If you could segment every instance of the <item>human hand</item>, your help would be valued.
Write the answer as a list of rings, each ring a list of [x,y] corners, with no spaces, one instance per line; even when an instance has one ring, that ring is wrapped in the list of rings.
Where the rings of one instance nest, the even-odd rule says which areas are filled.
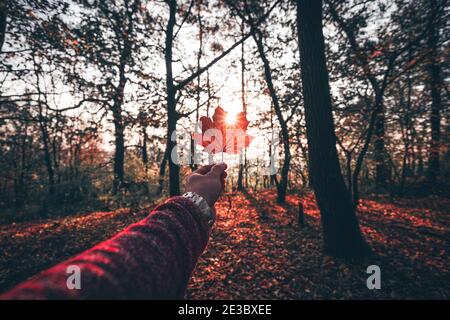
[[[210,207],[213,208],[215,203],[220,195],[224,187],[226,175],[228,174],[224,171],[227,169],[227,165],[224,163],[219,164],[206,165],[201,167],[189,175],[186,182],[186,192],[194,192],[203,197]]]

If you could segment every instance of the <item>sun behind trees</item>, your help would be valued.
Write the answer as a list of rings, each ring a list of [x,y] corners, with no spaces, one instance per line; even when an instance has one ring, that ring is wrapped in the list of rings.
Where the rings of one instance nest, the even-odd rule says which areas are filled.
[[[184,193],[183,179],[202,164],[227,162],[228,174],[221,210],[229,214],[235,205],[231,199],[244,203],[248,209],[264,202],[263,194],[272,200],[257,215],[262,223],[271,217],[302,214],[311,201],[315,201],[319,211],[324,253],[351,261],[365,261],[374,243],[367,225],[360,226],[361,211],[369,215],[364,202],[379,200],[393,205],[407,197],[448,197],[450,121],[448,79],[449,2],[445,0],[393,1],[222,0],[200,1],[178,0],[153,1],[139,0],[90,1],[72,0],[41,1],[19,0],[0,2],[0,223],[4,225],[98,211],[131,210],[146,208],[168,196],[175,196]],[[243,133],[228,139],[224,134],[221,149],[211,151],[212,140],[205,139],[205,132],[214,127],[225,133],[225,128],[243,129]],[[178,158],[191,159],[179,164]],[[223,204],[228,199],[228,210]]]

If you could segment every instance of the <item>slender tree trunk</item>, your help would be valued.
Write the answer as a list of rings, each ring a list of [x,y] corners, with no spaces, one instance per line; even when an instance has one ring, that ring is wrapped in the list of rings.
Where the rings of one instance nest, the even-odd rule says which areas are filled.
[[[27,129],[28,125],[26,123],[21,138],[21,146],[20,171],[17,180],[15,178],[15,205],[16,209],[22,208],[25,202],[26,196],[26,191],[25,176],[27,168],[26,161],[27,163],[27,143],[28,145],[27,137],[28,137],[27,133]]]
[[[430,21],[428,29],[428,36],[427,40],[430,51],[430,61],[428,65],[428,85],[430,90],[431,100],[431,111],[430,115],[431,135],[429,149],[428,168],[427,177],[429,182],[432,183],[436,181],[440,171],[440,163],[439,159],[440,147],[440,142],[441,104],[442,106],[441,97],[441,72],[438,57],[438,52],[439,32],[434,21]],[[430,15],[433,16],[433,12],[437,11],[437,5],[436,0],[429,0],[430,11]]]
[[[274,131],[273,110],[273,103],[272,101],[270,112],[270,125],[271,137],[271,141],[269,144],[269,149],[270,169],[271,173],[270,177],[269,182],[270,187],[276,186],[278,183],[276,176],[275,167],[275,158],[276,160],[275,154],[275,150],[273,150]]]
[[[148,140],[147,127],[145,126],[143,126],[142,131],[143,138],[142,153],[142,160],[147,170],[148,158],[148,149],[147,151],[148,145]]]
[[[166,77],[167,103],[167,114],[168,118],[167,129],[167,139],[169,170],[169,192],[170,196],[179,195],[180,193],[179,180],[179,165],[174,162],[171,156],[171,152],[176,152],[177,144],[176,139],[172,139],[172,135],[175,131],[177,122],[176,101],[176,90],[173,77],[172,64],[172,52],[174,31],[174,27],[176,23],[176,15],[177,5],[175,0],[168,0],[167,2],[169,6],[169,17],[166,30],[165,51]]]
[[[159,181],[158,194],[162,194],[162,192],[164,188],[164,181],[166,168],[168,159],[169,151],[168,147],[166,145],[166,149],[165,151],[160,165],[159,172]]]
[[[285,198],[288,184],[288,176],[291,157],[290,150],[289,133],[286,121],[283,116],[279,100],[273,84],[271,68],[264,49],[263,42],[263,37],[261,31],[257,30],[254,38],[257,45],[258,51],[264,66],[264,72],[265,78],[273,104],[276,116],[280,124],[284,155],[283,163],[280,175],[281,178],[277,186],[277,202],[281,204],[285,202]]]
[[[383,189],[386,185],[387,175],[386,161],[385,156],[386,156],[385,143],[384,139],[385,137],[385,118],[384,111],[385,110],[381,109],[376,120],[375,127],[374,155],[375,159],[375,179],[377,188]]]
[[[8,1],[6,0],[0,0],[0,52],[2,52],[2,50],[5,38],[5,35],[7,27],[7,22],[8,4],[7,6]]]
[[[49,139],[47,123],[48,120],[44,112],[42,107],[44,103],[42,99],[43,94],[46,94],[41,91],[40,80],[40,76],[41,68],[40,63],[37,62],[35,56],[33,56],[33,60],[34,68],[36,79],[36,85],[38,93],[38,121],[41,134],[44,151],[44,158],[47,170],[49,187],[49,193],[52,194],[54,193],[54,172],[51,157],[49,143]]]
[[[48,134],[46,120],[42,115],[42,111],[40,111],[39,119],[39,123],[43,145],[44,151],[44,157],[46,165],[47,170],[50,193],[53,193],[54,189],[54,173],[49,146],[48,138]]]
[[[211,106],[211,101],[213,97],[212,98],[211,89],[210,79],[209,70],[207,70],[206,73],[207,97],[207,101],[206,116],[209,117],[209,113]]]
[[[402,89],[400,84],[398,84],[399,98],[399,104],[404,115],[400,121],[400,125],[404,150],[402,161],[402,165],[399,184],[398,191],[398,196],[403,196],[407,177],[410,170],[409,166],[408,161],[411,157],[410,152],[410,144],[413,143],[411,138],[410,140],[411,125],[411,121],[410,117],[411,111],[411,105],[412,83],[409,71],[407,74],[407,98],[405,102],[403,89]]]
[[[242,43],[241,46],[241,60],[240,58],[241,64],[241,99],[243,111],[246,114],[247,111],[245,97],[245,56],[244,43]],[[243,152],[245,152],[245,149],[240,151],[239,160],[239,167],[237,185],[237,189],[241,192],[244,188],[243,184],[244,164],[244,157]],[[244,32],[244,23],[242,20],[241,29],[241,33],[243,36]]]
[[[125,128],[124,121],[122,113],[122,107],[126,82],[125,71],[125,67],[126,55],[124,54],[119,70],[119,84],[116,91],[112,108],[115,139],[114,167],[114,179],[113,192],[117,192],[124,183],[124,170],[125,148],[125,143],[124,134]]]
[[[201,7],[202,3],[198,1],[197,6],[197,19],[199,26],[199,31],[198,35],[199,39],[199,50],[197,56],[197,70],[201,69],[201,61],[203,54],[203,29],[202,14]],[[200,101],[201,95],[201,75],[198,75],[197,79],[196,102],[196,119],[195,126],[196,124],[195,130],[197,130],[197,125],[199,122],[199,112],[201,105]],[[194,139],[191,136],[191,170],[194,171],[196,170],[198,166],[196,162],[196,158],[197,146]]]
[[[352,177],[352,201],[355,208],[358,206],[359,198],[359,178],[360,174],[363,164],[365,156],[369,148],[375,128],[376,121],[379,113],[382,109],[384,89],[380,92],[375,90],[375,100],[372,111],[367,132],[363,146],[356,160],[355,166]]]
[[[302,78],[309,157],[309,167],[310,179],[321,214],[324,239],[324,249],[326,253],[344,258],[361,259],[366,253],[368,248],[361,234],[354,207],[350,198],[340,169],[336,146],[336,142],[332,112],[328,74],[326,67],[324,39],[322,29],[322,1],[297,0],[297,20],[300,54],[301,74]]]
[[[408,148],[409,148],[407,144],[404,145],[405,148],[403,157],[402,162],[402,169],[399,183],[398,194],[399,196],[403,196],[404,192],[405,182],[407,174],[407,166]]]
[[[111,110],[113,114],[113,121],[115,129],[115,143],[114,166],[114,182],[113,191],[116,192],[124,183],[124,172],[125,150],[125,140],[124,136],[125,130],[125,125],[122,111],[125,93],[125,87],[127,82],[126,71],[126,66],[130,63],[130,59],[132,54],[132,45],[128,36],[123,36],[123,45],[120,53],[119,74],[119,82],[115,90],[113,104]],[[131,34],[133,31],[133,19],[131,11],[127,11],[128,28],[125,30],[127,34]]]
[[[307,154],[306,156],[307,153],[303,144],[301,140],[300,132],[298,130],[296,135],[297,145],[297,155],[302,156],[304,157],[305,161],[305,167],[307,168],[308,167]],[[300,159],[299,164],[299,173],[301,177],[302,189],[299,190],[304,193],[304,190],[307,186],[307,178],[304,172],[304,166],[300,164],[302,163],[301,158],[298,159]]]
[[[417,171],[417,175],[420,177],[424,176],[425,172],[424,165],[424,159],[425,153],[423,150],[423,144],[424,146],[423,139],[422,140],[419,144],[418,142],[418,156]],[[426,124],[423,124],[421,132],[421,136],[424,137],[426,136],[427,126]]]
[[[345,152],[346,158],[346,174],[348,190],[349,194],[351,195],[353,194],[352,189],[353,191],[352,182],[352,170],[351,166],[352,160],[352,152]]]
[[[60,171],[58,154],[60,154],[60,152],[57,140],[57,132],[55,132],[52,139],[52,154],[55,172],[56,178],[56,182],[59,183],[60,183],[61,179],[60,175]]]
[[[239,166],[237,184],[237,189],[238,191],[242,191],[244,190],[243,181],[243,177],[244,167],[243,163],[244,159],[243,158],[243,154],[242,149],[239,155]]]
[[[125,151],[124,140],[124,129],[122,116],[120,110],[113,111],[113,120],[115,132],[114,131],[115,139],[114,164],[114,192],[117,192],[123,184],[124,180],[124,155]]]
[[[361,54],[361,50],[358,44],[353,28],[348,24],[342,18],[332,5],[329,5],[330,13],[334,21],[336,21],[340,27],[346,34],[351,47],[365,76],[371,85],[375,96],[375,100],[365,141],[361,150],[357,157],[354,172],[352,177],[353,197],[354,206],[357,207],[359,198],[359,188],[358,181],[360,172],[373,135],[376,134],[375,151],[376,159],[377,163],[376,168],[376,179],[381,182],[385,179],[386,174],[384,158],[386,155],[384,145],[384,122],[383,105],[384,93],[388,83],[388,79],[393,67],[393,60],[390,60],[387,68],[385,72],[381,83],[377,80],[377,76],[371,73],[368,65],[369,61],[365,55]]]

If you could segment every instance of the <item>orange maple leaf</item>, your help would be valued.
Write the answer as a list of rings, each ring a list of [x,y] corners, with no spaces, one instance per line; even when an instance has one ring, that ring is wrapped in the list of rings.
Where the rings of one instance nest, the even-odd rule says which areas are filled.
[[[218,106],[213,114],[212,119],[208,117],[202,116],[200,119],[202,133],[194,133],[193,138],[196,142],[196,143],[205,147],[205,151],[215,154],[216,153],[223,152],[233,154],[238,154],[242,149],[247,147],[254,138],[246,133],[249,123],[244,112],[237,114],[235,122],[232,124],[227,124],[226,120],[227,116],[227,112],[222,108]]]

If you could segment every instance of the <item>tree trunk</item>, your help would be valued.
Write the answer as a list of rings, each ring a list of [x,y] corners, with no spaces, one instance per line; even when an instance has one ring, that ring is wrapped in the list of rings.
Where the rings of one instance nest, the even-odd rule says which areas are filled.
[[[114,167],[114,182],[113,191],[116,192],[124,183],[124,171],[125,149],[125,141],[124,137],[125,127],[124,119],[122,113],[122,109],[124,100],[125,88],[127,82],[126,71],[126,66],[130,63],[130,59],[132,54],[132,45],[128,36],[123,35],[123,46],[120,53],[119,74],[119,81],[118,85],[115,89],[113,104],[111,110],[113,114],[113,121],[115,129],[115,144]],[[127,11],[128,25],[128,29],[124,31],[130,35],[133,31],[133,20],[131,11]]]
[[[324,240],[324,249],[327,254],[350,259],[361,259],[367,252],[368,248],[360,232],[358,221],[341,172],[337,153],[329,85],[328,73],[326,67],[324,39],[322,29],[322,1],[297,0],[297,20],[300,54],[301,74],[302,78],[309,157],[309,167],[310,179],[321,214]]]
[[[124,129],[122,116],[120,110],[114,110],[113,113],[113,120],[115,132],[114,131],[115,137],[115,141],[114,164],[114,179],[113,192],[115,193],[123,185],[124,179],[124,155],[125,151],[124,140]]]
[[[44,152],[44,158],[47,170],[48,177],[49,189],[50,193],[54,193],[54,173],[53,166],[51,161],[51,157],[49,145],[49,141],[47,124],[47,120],[43,113],[42,107],[42,103],[39,94],[38,102],[39,106],[38,107],[39,111],[38,118],[39,127],[40,129]]]
[[[176,90],[173,77],[172,64],[172,51],[174,31],[174,27],[176,23],[176,15],[177,5],[175,0],[170,0],[166,2],[169,6],[169,17],[166,30],[165,49],[166,80],[167,100],[167,114],[168,118],[167,135],[167,159],[169,162],[169,192],[170,196],[178,195],[180,194],[179,181],[179,167],[173,160],[171,156],[172,152],[176,152],[177,143],[176,139],[172,140],[172,135],[176,129],[177,118],[176,105]]]
[[[198,34],[199,38],[199,47],[197,57],[197,70],[201,69],[201,63],[203,52],[203,29],[202,14],[201,7],[202,3],[198,1],[197,6],[197,19],[199,26]],[[199,112],[201,105],[200,101],[201,95],[201,75],[198,75],[197,79],[196,98],[196,115],[195,130],[197,130],[197,126],[199,122]],[[198,166],[196,162],[197,158],[197,146],[193,137],[190,138],[191,149],[190,147],[191,157],[191,170],[193,171],[197,170]]]
[[[164,153],[163,158],[160,165],[159,172],[159,183],[158,194],[162,194],[162,192],[164,188],[164,180],[167,163],[168,159],[168,155],[169,151],[168,147],[166,145],[166,149]]]
[[[125,70],[126,61],[129,53],[125,49],[122,55],[122,59],[119,70],[120,73],[119,78],[119,84],[116,91],[112,108],[115,139],[114,169],[114,179],[113,192],[115,192],[123,185],[124,181],[124,170],[125,148],[124,136],[125,126],[123,117],[122,112],[122,106],[124,98],[125,87],[126,83]]]
[[[365,141],[361,150],[357,157],[354,172],[352,178],[353,197],[352,197],[354,206],[357,207],[359,198],[359,190],[358,181],[363,162],[371,141],[374,132],[377,137],[375,143],[375,152],[377,160],[376,176],[378,181],[385,181],[386,169],[384,159],[386,155],[384,145],[384,108],[383,103],[384,93],[388,83],[388,79],[393,67],[393,60],[391,59],[385,72],[381,83],[377,80],[377,76],[371,73],[368,66],[369,60],[365,55],[361,54],[361,50],[356,39],[354,31],[350,24],[346,24],[340,15],[330,3],[329,9],[333,20],[337,22],[347,36],[350,45],[366,78],[369,82],[373,90],[375,96],[375,100],[367,132]]]
[[[27,136],[28,138],[27,131],[28,125],[26,123],[25,127],[22,133],[21,139],[21,143],[20,150],[21,154],[20,161],[20,170],[18,174],[18,178],[14,180],[15,184],[15,208],[18,209],[22,208],[25,202],[26,196],[26,191],[25,176],[27,168],[27,146],[28,142]]]
[[[60,148],[59,148],[57,140],[58,136],[58,134],[57,136],[58,131],[56,131],[53,136],[52,141],[52,154],[55,172],[56,176],[56,183],[60,184],[59,183],[61,182],[60,169],[59,157],[58,156],[61,152]],[[58,124],[55,125],[58,126]]]
[[[51,160],[51,156],[49,147],[48,138],[48,134],[46,126],[46,120],[43,120],[40,115],[40,119],[39,121],[41,132],[44,150],[44,157],[47,169],[48,179],[50,191],[50,193],[53,193],[54,189],[54,173],[52,164]]]
[[[2,52],[2,48],[4,43],[6,30],[7,28],[7,13],[8,9],[7,0],[0,0],[0,52]]]
[[[275,162],[276,158],[275,154],[276,150],[273,150],[274,138],[274,131],[273,110],[273,103],[271,104],[270,115],[270,122],[271,140],[269,144],[269,149],[270,169],[270,176],[269,183],[270,187],[276,186],[278,185],[277,176],[276,178]]]
[[[398,190],[398,196],[403,196],[407,177],[410,173],[410,167],[407,160],[411,159],[410,150],[410,144],[414,143],[410,139],[410,132],[412,132],[410,114],[411,116],[411,105],[412,83],[409,71],[407,74],[407,95],[406,102],[404,96],[404,92],[399,83],[398,84],[399,104],[404,115],[400,121],[401,134],[404,148],[400,178]]]
[[[147,151],[148,145],[148,140],[147,127],[145,126],[143,126],[142,131],[143,138],[142,153],[142,159],[147,171],[148,157],[148,149]]]
[[[404,148],[405,148],[402,161],[402,169],[399,183],[398,192],[398,196],[402,197],[404,193],[405,182],[407,174],[407,164],[408,150],[409,146],[406,144],[405,143]]]
[[[351,195],[353,194],[352,177],[352,171],[351,167],[352,159],[352,152],[347,152],[345,153],[346,159],[346,174],[347,184],[349,195]]]
[[[237,189],[238,191],[242,191],[244,190],[243,181],[243,174],[244,170],[243,161],[243,154],[242,149],[239,155],[239,166],[237,184]]]
[[[207,99],[206,116],[209,117],[209,112],[211,108],[211,102],[213,97],[212,96],[211,87],[209,71],[208,69],[206,72],[206,78],[207,94],[208,98]]]
[[[428,36],[427,40],[430,51],[430,61],[428,65],[428,70],[429,80],[428,78],[431,100],[431,111],[430,116],[431,132],[431,136],[429,150],[428,167],[427,178],[430,183],[434,183],[440,171],[440,163],[439,159],[440,147],[440,143],[441,101],[441,72],[439,63],[437,50],[439,39],[439,31],[437,30],[435,21],[430,21],[428,29]],[[430,10],[430,16],[434,16],[433,14],[437,9],[437,5],[435,0],[429,0]]]
[[[277,202],[281,204],[285,202],[285,198],[288,184],[288,175],[291,157],[290,150],[289,133],[286,122],[283,116],[280,103],[273,84],[271,68],[264,49],[263,42],[263,37],[261,31],[257,30],[255,35],[253,36],[257,45],[258,51],[264,66],[264,73],[266,82],[271,98],[277,118],[280,124],[283,143],[284,155],[283,163],[280,175],[281,179],[277,185]]]
[[[50,195],[54,193],[54,172],[51,160],[51,157],[49,145],[49,139],[48,128],[47,124],[48,120],[46,116],[42,107],[45,101],[42,100],[42,97],[45,93],[42,92],[40,84],[40,79],[41,65],[36,61],[36,57],[33,55],[33,62],[34,70],[36,78],[36,86],[38,93],[38,102],[37,100],[38,108],[38,122],[42,140],[44,151],[44,158],[47,170],[48,177],[49,191]]]
[[[380,111],[382,110],[383,101],[384,89],[379,91],[375,90],[375,100],[372,111],[367,132],[363,146],[360,152],[357,157],[354,171],[352,177],[352,201],[355,208],[358,206],[359,198],[359,177],[363,164],[364,159],[369,147],[373,134],[375,128],[376,120]]]
[[[387,176],[387,170],[385,162],[385,156],[386,154],[384,138],[385,134],[385,119],[384,110],[382,109],[378,114],[375,125],[375,137],[374,146],[375,168],[375,179],[377,188],[381,189],[385,188],[386,184]]]
[[[245,56],[244,43],[242,43],[241,46],[241,60],[240,58],[241,66],[241,99],[243,111],[246,115],[247,109],[246,111],[245,90]],[[243,152],[245,152],[245,150],[241,150],[239,157],[239,167],[237,184],[237,188],[240,192],[244,189],[243,183],[244,165],[244,161]],[[242,21],[241,28],[241,34],[244,35],[244,21]]]

